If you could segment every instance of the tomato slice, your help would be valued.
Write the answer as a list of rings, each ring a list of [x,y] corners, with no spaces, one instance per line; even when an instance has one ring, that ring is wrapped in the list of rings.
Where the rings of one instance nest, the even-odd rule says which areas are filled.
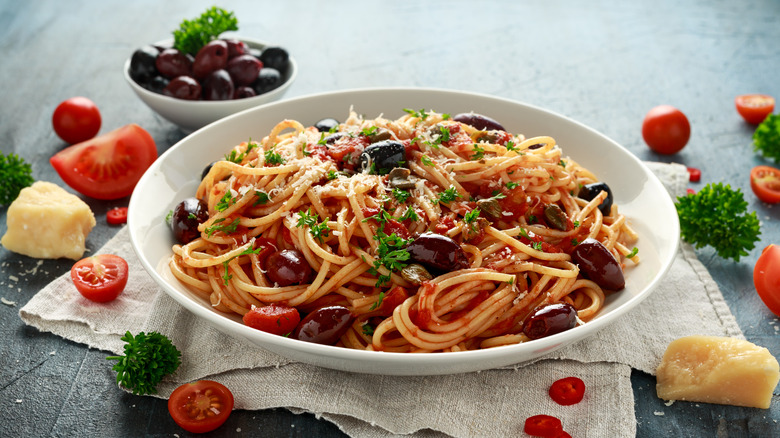
[[[110,132],[66,148],[53,156],[49,161],[60,176],[70,187],[87,196],[98,199],[111,200],[125,197],[131,194],[138,181],[146,170],[157,158],[156,144],[149,133],[136,124],[130,124]]]
[[[541,437],[554,437],[560,434],[563,430],[561,420],[555,417],[548,415],[536,415],[530,417],[525,420],[524,428],[524,432],[530,435]]]
[[[769,166],[760,165],[755,167],[751,170],[750,178],[751,188],[754,193],[761,201],[772,204],[780,202],[780,170]]]
[[[195,382],[183,384],[174,390],[171,394],[168,401],[168,409],[171,416],[178,425],[187,431],[193,433],[203,433],[212,431],[225,423],[232,411],[234,404],[234,398],[232,392],[222,384],[211,380],[201,380]]]
[[[554,382],[549,389],[549,396],[558,404],[566,406],[576,404],[580,402],[583,399],[585,391],[585,385],[583,381],[576,377],[565,377]]]
[[[74,264],[70,272],[72,281],[81,295],[92,301],[99,302],[106,302],[114,300],[125,288],[128,278],[128,263],[119,256],[111,254],[101,254],[82,259]]]
[[[747,95],[740,95],[735,98],[735,103],[738,113],[743,117],[745,121],[751,124],[760,124],[774,109],[775,103],[775,99],[771,96],[760,94],[751,94]]]
[[[780,246],[769,244],[763,251],[754,267],[753,276],[754,285],[759,296],[764,303],[775,315],[780,316]]]
[[[263,331],[278,335],[285,335],[293,331],[300,321],[300,314],[296,308],[279,304],[271,304],[267,306],[259,307],[253,306],[243,317],[244,324],[250,327]]]
[[[112,209],[107,212],[107,222],[112,225],[118,225],[123,224],[127,222],[128,208],[126,207],[117,207]]]

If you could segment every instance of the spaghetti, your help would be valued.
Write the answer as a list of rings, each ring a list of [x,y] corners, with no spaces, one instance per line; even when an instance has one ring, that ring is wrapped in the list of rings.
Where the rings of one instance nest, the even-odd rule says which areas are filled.
[[[199,185],[196,196],[208,206],[209,219],[199,225],[200,236],[189,243],[174,245],[169,265],[175,276],[219,311],[241,315],[272,304],[297,308],[303,315],[329,305],[346,306],[353,318],[335,345],[351,348],[398,352],[438,352],[472,350],[529,341],[523,330],[524,321],[539,306],[564,302],[575,307],[579,324],[592,318],[603,307],[606,290],[583,274],[571,254],[584,239],[596,239],[619,263],[640,261],[630,246],[638,238],[614,204],[602,213],[608,194],[605,190],[586,200],[581,187],[599,181],[591,172],[564,156],[552,137],[527,138],[500,130],[481,130],[434,111],[407,111],[397,120],[363,118],[351,110],[348,119],[327,133],[292,120],[281,121],[262,141],[248,141],[235,146],[223,160],[215,163]],[[284,250],[296,252],[304,269],[303,282],[275,280],[279,266],[266,266],[269,254]]]

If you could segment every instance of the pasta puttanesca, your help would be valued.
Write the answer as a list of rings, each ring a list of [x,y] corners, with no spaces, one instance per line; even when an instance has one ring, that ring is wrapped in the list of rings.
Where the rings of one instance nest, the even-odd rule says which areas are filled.
[[[600,286],[584,277],[570,255],[575,245],[589,237],[600,241],[620,263],[640,261],[630,246],[638,238],[614,204],[606,215],[598,207],[607,195],[605,191],[588,201],[577,196],[581,187],[598,179],[562,153],[552,137],[527,138],[502,131],[482,131],[435,112],[404,110],[408,113],[396,120],[364,118],[352,111],[336,132],[324,133],[293,120],[282,121],[260,142],[249,141],[236,145],[222,161],[216,162],[199,185],[196,196],[208,205],[209,219],[199,226],[200,237],[186,244],[174,246],[169,265],[175,276],[219,311],[243,315],[253,308],[275,303],[298,308],[303,314],[321,306],[337,304],[348,308],[355,319],[336,345],[350,348],[398,352],[434,352],[472,350],[529,341],[522,331],[524,319],[538,306],[553,303],[570,303],[582,322],[590,319],[602,308],[606,295]],[[403,247],[425,232],[443,234],[458,243],[468,262],[455,271],[428,269],[431,278],[406,275],[414,262]],[[280,287],[269,280],[259,248],[271,244],[274,250],[298,249],[312,270],[311,281]],[[404,155],[398,166],[406,170],[379,169],[363,150],[379,140],[402,143]],[[545,216],[545,207],[560,211],[555,216]]]

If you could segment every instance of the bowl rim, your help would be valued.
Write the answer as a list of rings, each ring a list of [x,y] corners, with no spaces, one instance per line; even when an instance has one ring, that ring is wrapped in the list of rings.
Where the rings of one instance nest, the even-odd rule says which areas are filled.
[[[262,348],[274,352],[294,361],[310,363],[306,358],[317,356],[318,366],[353,372],[375,374],[370,370],[353,368],[347,369],[344,364],[354,361],[369,364],[380,362],[386,367],[399,366],[390,373],[396,375],[427,375],[450,374],[488,369],[474,364],[507,360],[514,351],[530,350],[532,345],[546,352],[552,352],[563,346],[582,341],[614,322],[634,309],[654,291],[666,273],[670,270],[679,249],[679,224],[675,214],[668,226],[677,238],[671,240],[663,252],[670,258],[661,260],[660,269],[642,291],[608,313],[609,318],[597,318],[576,328],[528,343],[502,346],[486,349],[453,353],[414,353],[376,352],[303,342],[262,332],[252,332],[252,341],[244,335],[252,329],[218,313],[200,306],[197,302],[180,294],[163,278],[155,264],[158,260],[148,260],[143,251],[139,230],[134,227],[134,205],[140,202],[135,194],[130,199],[131,212],[129,220],[131,243],[143,266],[157,284],[173,299],[197,317],[204,319],[215,328],[254,346],[260,346],[253,338],[260,338],[263,342]],[[673,207],[672,198],[659,179],[642,161],[623,146],[594,128],[554,111],[522,101],[492,95],[460,90],[426,87],[368,87],[320,92],[275,102],[238,112],[210,125],[211,130],[222,125],[235,123],[236,119],[248,118],[253,112],[272,111],[282,105],[293,105],[315,99],[326,99],[331,96],[371,93],[401,93],[456,94],[460,97],[497,101],[522,106],[534,111],[540,111],[592,133],[611,146],[623,150],[626,159],[637,164],[652,187],[662,191],[662,204]],[[203,129],[186,137],[167,150],[162,157],[170,154],[202,136],[208,136]],[[139,183],[154,178],[153,173],[159,172],[163,160],[158,159]],[[433,368],[419,373],[420,363],[411,367],[414,371],[409,371],[409,360],[418,357],[424,366]],[[451,371],[453,359],[468,365],[459,370]],[[510,367],[537,359],[519,359],[506,365]],[[231,332],[225,332],[225,327],[230,327]],[[436,370],[437,365],[447,370]]]
[[[130,75],[129,71],[132,54],[125,60],[123,67],[123,75],[125,79],[137,94],[162,101],[171,103],[175,102],[182,105],[197,105],[201,107],[206,107],[211,106],[215,107],[235,105],[239,104],[246,105],[259,99],[263,99],[268,103],[272,102],[275,96],[283,94],[292,84],[296,80],[298,73],[298,66],[294,56],[288,53],[290,63],[286,80],[278,87],[265,93],[250,97],[241,99],[233,99],[216,101],[202,100],[190,100],[180,99],[158,93],[153,92],[143,87],[134,80]],[[245,42],[253,48],[281,47],[262,40],[235,35],[228,35],[227,37]],[[151,45],[166,46],[171,46],[173,42],[173,38],[168,38],[148,44]],[[220,38],[226,38],[221,35]],[[263,102],[257,104],[263,104]]]

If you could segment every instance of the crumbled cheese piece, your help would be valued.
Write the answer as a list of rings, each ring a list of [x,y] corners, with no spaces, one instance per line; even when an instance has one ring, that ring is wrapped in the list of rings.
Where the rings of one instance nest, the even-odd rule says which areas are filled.
[[[17,305],[15,301],[11,301],[3,297],[0,297],[0,301],[3,305],[4,304],[12,307]]]
[[[85,252],[85,242],[88,234],[96,224],[94,216],[88,205],[79,198],[56,185],[48,182],[39,181],[21,191],[19,195],[7,209],[7,231],[0,242],[6,249],[35,258],[53,259],[63,257],[79,260]]]
[[[780,365],[768,350],[744,340],[726,337],[704,336],[688,336],[676,340],[670,343],[657,370],[657,384],[656,388],[658,397],[665,400],[680,400],[722,404],[769,409],[773,391],[780,380]]]

